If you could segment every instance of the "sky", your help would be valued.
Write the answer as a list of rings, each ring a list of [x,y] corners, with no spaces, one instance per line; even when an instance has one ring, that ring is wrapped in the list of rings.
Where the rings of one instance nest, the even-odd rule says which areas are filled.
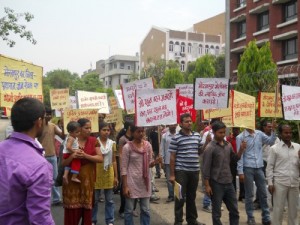
[[[0,17],[4,17],[4,7],[8,7],[14,10],[18,13],[29,12],[34,15],[34,18],[29,24],[22,20],[21,23],[26,25],[28,30],[32,31],[34,37],[37,41],[37,45],[33,45],[29,42],[14,35],[10,36],[16,41],[16,45],[12,49],[4,42],[0,39],[0,54],[30,62],[44,67],[44,74],[52,70],[59,69],[67,69],[80,75],[85,71],[92,67],[94,70],[96,61],[102,59],[106,59],[110,56],[117,54],[126,55],[135,55],[139,50],[139,46],[153,25],[176,30],[184,30],[190,28],[196,23],[216,15],[225,11],[225,0],[211,0],[207,1],[201,0],[89,0],[1,0]]]

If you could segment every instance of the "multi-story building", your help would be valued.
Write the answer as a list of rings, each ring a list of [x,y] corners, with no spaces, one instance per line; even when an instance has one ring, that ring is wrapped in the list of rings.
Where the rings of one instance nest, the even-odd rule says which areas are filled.
[[[137,74],[139,71],[139,57],[138,52],[135,56],[119,55],[115,55],[110,57],[106,60],[100,60],[96,62],[96,71],[100,73],[99,78],[102,81],[105,88],[109,88],[116,89],[120,84],[127,83],[129,80],[129,76],[132,74]]]
[[[167,29],[156,27],[152,27],[146,36],[142,43],[140,47],[140,62],[141,70],[145,69],[150,62],[149,59],[154,60],[172,60],[178,62],[180,65],[181,71],[185,71],[189,62],[194,61],[205,54],[219,55],[222,49],[222,35],[214,35],[202,33],[198,33],[187,31],[179,31]]]
[[[227,15],[229,20],[227,24],[227,36],[226,36],[229,52],[228,56],[230,56],[226,63],[227,71],[232,81],[237,81],[237,69],[241,56],[243,53],[248,42],[255,39],[258,46],[260,46],[269,41],[274,60],[278,67],[279,78],[283,79],[287,78],[291,81],[297,82],[299,77],[299,66],[298,62],[299,52],[299,42],[298,35],[300,27],[298,11],[299,7],[297,0],[226,0],[226,7]]]

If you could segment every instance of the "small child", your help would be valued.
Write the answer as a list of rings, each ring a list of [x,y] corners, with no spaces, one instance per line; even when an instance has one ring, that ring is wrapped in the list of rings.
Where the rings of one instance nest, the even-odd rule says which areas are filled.
[[[72,121],[67,124],[67,130],[69,134],[67,136],[64,143],[63,156],[64,159],[68,158],[71,154],[79,150],[78,137],[80,134],[80,124],[76,122]],[[69,166],[66,166],[64,171],[63,180],[64,183],[68,184],[68,176],[71,169],[72,176],[71,180],[78,183],[82,182],[76,177],[78,176],[81,164],[80,159],[73,159]]]

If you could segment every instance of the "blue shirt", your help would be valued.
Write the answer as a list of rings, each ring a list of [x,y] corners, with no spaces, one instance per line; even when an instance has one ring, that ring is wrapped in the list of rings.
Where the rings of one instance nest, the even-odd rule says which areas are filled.
[[[243,132],[239,134],[236,138],[237,151],[241,150],[240,149],[241,143],[243,140],[247,142],[247,146],[239,161],[237,166],[238,174],[243,174],[243,169],[244,167],[255,168],[261,168],[264,166],[263,163],[263,157],[262,146],[265,144],[269,145],[273,145],[275,143],[276,137],[275,133],[273,131],[271,135],[272,136],[269,136],[262,132],[258,130],[255,130],[253,134],[251,134],[246,130],[243,131]]]
[[[176,153],[175,164],[175,170],[180,171],[200,171],[199,157],[198,153],[200,145],[201,139],[200,134],[193,131],[190,135],[186,135],[180,131],[180,132],[175,135],[176,136],[172,138],[172,140],[170,144],[169,150],[172,154],[172,152]]]
[[[168,131],[166,133],[162,135],[162,139],[160,145],[161,154],[163,159],[163,163],[166,164],[170,164],[170,154],[169,149],[170,143],[172,139],[175,135],[175,133],[173,134]]]
[[[43,149],[30,137],[22,133],[13,132],[8,140],[0,142],[0,224],[7,225],[53,225],[55,224],[51,215],[50,206],[51,189],[53,181],[52,165],[42,156]]]

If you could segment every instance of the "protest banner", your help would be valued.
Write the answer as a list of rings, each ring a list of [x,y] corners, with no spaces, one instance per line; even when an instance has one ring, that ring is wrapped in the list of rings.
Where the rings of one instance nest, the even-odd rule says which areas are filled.
[[[130,113],[134,113],[135,107],[135,90],[143,89],[153,89],[154,87],[152,78],[146,78],[148,79],[139,80],[133,81],[135,82],[126,83],[122,84],[121,87],[124,102],[124,106],[128,114]]]
[[[106,115],[105,120],[105,122],[110,123],[116,123],[116,130],[120,130],[122,128],[123,124],[123,120],[122,109],[121,110],[118,106],[117,99],[114,97],[109,97],[109,102],[111,113]]]
[[[70,102],[69,93],[69,89],[50,89],[50,98],[51,108],[52,110],[56,109],[58,110],[62,110],[66,108],[70,108]]]
[[[86,91],[77,91],[76,94],[77,99],[78,103],[78,108],[81,109],[98,109],[98,113],[108,114],[110,113],[108,104],[108,100],[107,93],[88,92]]]
[[[75,96],[69,96],[70,105],[69,109],[77,109],[77,101]],[[56,109],[55,110],[55,116],[57,117],[61,117],[62,110]]]
[[[232,116],[224,116],[226,117],[222,117],[221,119],[224,124],[228,127],[233,127],[233,125]]]
[[[67,133],[67,128],[66,130],[67,124],[71,121],[78,121],[78,119],[83,118],[85,118],[91,121],[91,131],[94,132],[99,132],[98,121],[98,109],[65,109],[64,112],[63,116],[64,120],[64,132]]]
[[[114,94],[117,100],[118,106],[119,108],[124,109],[124,104],[122,92],[121,90],[114,90]]]
[[[232,116],[232,95],[230,91],[229,94],[229,106],[228,108],[220,109],[208,109],[202,110],[202,119],[205,120],[211,119],[214,118],[219,118],[228,117]]]
[[[10,117],[10,110],[14,103],[18,100],[25,97],[30,97],[38,99],[43,102],[42,81],[43,71],[43,67],[26,62],[22,60],[17,60],[6,56],[0,55],[0,83],[1,81],[0,90],[0,106],[9,108],[6,110]]]
[[[229,79],[223,78],[197,78],[195,79],[194,90],[195,88],[194,95],[194,107],[196,110],[205,109],[213,109],[228,108],[229,88]]]
[[[176,90],[179,90],[179,95],[185,97],[192,99],[194,99],[194,84],[176,84],[175,86]]]
[[[300,120],[300,87],[294,86],[292,86],[282,85],[281,88],[282,104],[282,108],[285,121],[286,120]]]
[[[168,125],[177,123],[176,102],[176,89],[136,89],[135,112],[136,110],[135,117],[135,124],[138,126],[149,126]]]
[[[275,93],[259,92],[258,97],[258,116],[261,117],[278,118],[282,118],[282,114],[281,99],[280,95],[277,96],[277,108],[275,105]],[[277,110],[276,112],[274,111]]]
[[[193,108],[193,99],[186,97],[180,95],[180,92],[177,88],[176,92],[177,98],[177,123],[180,123],[180,116],[185,113],[189,113],[191,116],[193,122],[197,121],[196,120],[197,111]]]
[[[232,91],[233,100],[232,109],[232,118],[233,126],[236,127],[240,127],[244,128],[255,129],[255,107],[256,103],[255,101],[255,97],[236,91]]]

